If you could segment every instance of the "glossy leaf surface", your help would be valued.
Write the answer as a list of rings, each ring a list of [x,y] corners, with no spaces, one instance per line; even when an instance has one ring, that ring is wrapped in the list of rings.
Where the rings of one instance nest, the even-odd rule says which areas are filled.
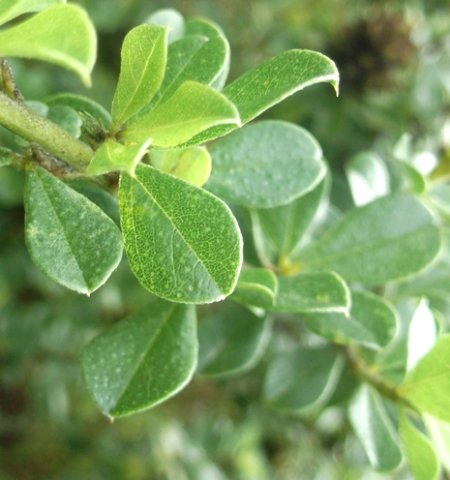
[[[303,251],[300,258],[306,269],[333,270],[343,276],[346,281],[354,281],[369,285],[375,285],[406,276],[421,270],[435,258],[440,248],[440,235],[428,210],[413,197],[407,194],[396,194],[376,200],[369,204],[351,211],[346,215],[317,241]]]
[[[192,376],[196,368],[198,347],[197,343],[195,309],[190,306],[174,304],[159,300],[153,302],[145,309],[118,323],[109,330],[99,335],[83,350],[82,364],[85,382],[90,392],[104,413],[112,417],[125,416],[154,406],[172,396],[185,386]]]
[[[122,256],[122,245],[120,231],[112,220],[98,207],[82,195],[76,192],[42,168],[38,168],[28,173],[25,193],[26,223],[25,229],[27,246],[34,263],[52,279],[68,288],[81,293],[89,294],[101,286],[117,266]]]
[[[136,179],[124,174],[121,180],[119,198],[124,239],[130,265],[140,282],[153,293],[169,300],[190,303],[207,303],[220,300],[231,293],[236,283],[242,260],[242,239],[236,222],[229,209],[222,201],[205,191],[148,166],[140,165],[136,170]]]
[[[167,28],[155,25],[141,25],[131,30],[127,35],[123,43],[121,54],[121,68],[118,82],[112,104],[112,116],[114,125],[122,124],[148,104],[159,89],[163,79],[165,70],[167,53]]]
[[[270,323],[267,318],[258,317],[243,307],[233,304],[229,304],[212,316],[201,321],[198,326],[199,334],[199,372],[204,375],[211,376],[222,376],[240,373],[248,370],[253,367],[263,354],[269,338],[270,330]]]
[[[149,112],[143,114],[131,123],[124,133],[124,137],[131,142],[139,142],[151,137],[153,146],[167,148],[174,147],[185,142],[198,133],[214,125],[225,124],[239,124],[239,115],[234,105],[224,96],[210,87],[195,82],[189,81],[181,85],[178,89],[168,100]]]
[[[27,20],[7,29],[0,31],[0,56],[30,58],[54,63],[77,73],[86,85],[90,85],[90,74],[96,60],[96,37],[95,30],[85,11],[76,5],[55,5],[34,16]]]
[[[256,123],[243,128],[216,142],[210,150],[214,166],[207,188],[213,193],[230,202],[250,208],[270,208],[288,203],[315,187],[325,174],[325,166],[322,160],[322,151],[316,140],[305,130],[293,124],[274,120],[269,120]]]

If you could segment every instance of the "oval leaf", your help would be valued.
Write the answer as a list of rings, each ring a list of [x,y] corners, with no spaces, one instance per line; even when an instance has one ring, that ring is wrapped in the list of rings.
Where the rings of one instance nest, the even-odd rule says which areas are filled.
[[[199,323],[199,372],[204,375],[211,376],[221,376],[241,373],[250,369],[258,362],[262,355],[268,342],[270,333],[270,322],[265,318],[259,318],[246,309],[237,305],[231,304],[223,308],[219,312]]]
[[[168,28],[155,25],[141,25],[133,29],[126,35],[121,52],[121,66],[119,78],[112,104],[112,111],[113,125],[117,126],[122,124],[148,104],[159,89],[163,79],[166,65]]]
[[[159,25],[163,26],[168,27],[168,43],[171,43],[179,38],[183,35],[185,27],[185,23],[183,17],[177,10],[168,8],[166,9],[160,9],[154,12],[146,19],[146,23]]]
[[[150,137],[154,146],[168,148],[177,146],[185,142],[198,133],[214,125],[233,123],[239,125],[239,115],[234,105],[221,94],[210,87],[194,82],[189,81],[181,85],[177,90],[166,102],[159,105],[154,109],[141,115],[131,123],[124,132],[124,138],[132,142],[138,143]]]
[[[337,92],[339,79],[339,73],[333,61],[320,53],[308,50],[290,50],[280,54],[246,73],[225,87],[223,92],[237,107],[243,125],[294,93],[316,83],[330,82]],[[192,143],[203,143],[224,135],[237,128],[233,125],[209,129],[193,139]]]
[[[231,297],[234,301],[246,305],[264,308],[272,308],[275,302],[276,295],[278,290],[278,281],[276,276],[271,270],[262,268],[252,268],[242,270],[236,288]]]
[[[33,12],[37,12],[45,9],[53,5],[62,3],[66,3],[66,0],[0,0],[0,25],[5,23],[12,19],[17,17],[25,13]]]
[[[42,168],[38,168],[28,173],[25,194],[25,231],[27,246],[34,263],[52,279],[68,288],[81,293],[89,294],[101,286],[119,264],[122,254],[121,234],[114,222],[98,207],[82,195],[76,192]]]
[[[315,187],[325,175],[325,166],[322,160],[322,151],[316,140],[305,130],[295,125],[281,121],[269,120],[256,123],[239,130],[214,144],[210,150],[214,166],[207,188],[213,193],[228,201],[250,208],[269,208],[288,203]]]
[[[278,292],[275,305],[272,310],[279,312],[293,313],[320,312],[334,311],[347,312],[350,306],[350,293],[344,281],[337,275],[331,272],[315,272],[313,273],[303,273],[297,276],[283,277],[279,277],[278,282]]]
[[[403,456],[399,446],[399,442],[391,422],[387,414],[379,395],[369,387],[364,384],[359,390],[351,402],[349,409],[349,413],[350,421],[355,432],[363,446],[365,451],[372,466],[380,471],[390,471],[399,466],[403,459]]]
[[[450,335],[445,335],[440,338],[431,351],[421,359],[413,371],[408,375],[406,379],[398,388],[399,393],[404,396],[422,412],[426,412],[440,419],[450,422],[450,353]]]
[[[173,304],[159,300],[149,305],[146,309],[120,322],[108,331],[98,336],[83,350],[82,365],[85,382],[92,396],[106,415],[113,417],[125,416],[155,406],[178,392],[189,382],[196,368],[198,347],[197,343],[195,309],[190,306]]]
[[[96,36],[95,29],[85,11],[76,5],[55,5],[17,25],[0,32],[0,56],[31,58],[54,63],[77,73],[86,85],[91,85],[90,75],[96,59]]]
[[[430,263],[436,256],[440,248],[440,237],[438,229],[433,225],[433,220],[428,210],[411,195],[401,193],[378,199],[369,204],[350,211],[321,238],[303,251],[300,257],[306,269],[334,270],[347,281],[361,282],[366,285],[377,285],[418,272]]]
[[[275,357],[270,364],[264,384],[264,397],[269,404],[278,410],[289,412],[298,412],[322,405],[330,398],[337,384],[343,364],[343,360],[336,349],[325,346],[313,348],[302,347],[292,351],[282,353]]]
[[[438,480],[440,468],[438,457],[430,440],[414,426],[404,412],[400,418],[399,432],[404,444],[406,452],[415,480]]]
[[[121,179],[119,199],[124,240],[131,267],[142,285],[155,294],[172,301],[191,303],[207,303],[220,300],[231,293],[236,283],[242,260],[242,240],[237,223],[228,207],[214,196],[183,181],[145,165],[139,165],[136,171],[136,179],[125,175]]]

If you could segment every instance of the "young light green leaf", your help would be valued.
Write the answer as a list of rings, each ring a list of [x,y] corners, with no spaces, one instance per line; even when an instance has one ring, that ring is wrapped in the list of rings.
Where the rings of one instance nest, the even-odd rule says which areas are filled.
[[[58,106],[64,106],[69,107],[80,113],[89,115],[99,122],[104,128],[109,128],[111,121],[111,117],[108,111],[101,105],[90,98],[75,94],[67,93],[58,93],[46,98],[45,102],[49,107]]]
[[[98,336],[84,349],[82,360],[83,373],[86,385],[95,400],[106,415],[113,417],[119,417],[132,414],[152,407],[171,397],[179,391],[189,382],[196,368],[198,348],[197,344],[195,311],[192,306],[180,305],[157,300],[152,303],[145,309],[116,324],[113,328]]]
[[[426,412],[436,417],[445,421],[450,422],[450,377],[449,373],[450,365],[450,335],[443,335],[437,342],[433,348],[419,362],[413,371],[408,375],[406,379],[398,388],[399,394],[407,398],[416,408],[422,412]]]
[[[349,316],[340,312],[317,313],[302,315],[302,319],[306,321],[307,326],[316,333],[329,339],[336,343],[357,343],[370,348],[379,349],[386,346],[393,338],[397,329],[397,318],[395,312],[392,307],[379,297],[368,292],[360,292],[356,291],[352,293],[352,303]]]
[[[450,423],[439,420],[431,415],[425,414],[424,419],[427,429],[437,453],[442,463],[446,470],[450,470]]]
[[[122,135],[131,142],[139,142],[146,138],[152,137],[154,146],[168,148],[177,146],[185,142],[198,133],[214,125],[231,124],[239,125],[240,121],[238,113],[234,105],[224,96],[210,87],[191,81],[187,81],[179,87],[175,93],[165,102],[159,105],[155,109],[143,114],[130,123]]]
[[[278,287],[278,281],[276,276],[271,270],[262,268],[247,268],[242,270],[235,290],[231,297],[235,301],[242,304],[252,306],[263,308],[270,308],[274,305]]]
[[[330,398],[337,384],[343,365],[343,359],[337,350],[329,346],[319,347],[303,347],[279,354],[270,362],[264,385],[264,398],[274,408],[287,412],[299,412],[322,405]]]
[[[0,25],[1,25],[23,14],[33,12],[37,12],[45,9],[53,5],[62,3],[66,3],[66,0],[0,0]]]
[[[308,50],[290,50],[280,54],[246,73],[225,87],[223,92],[237,107],[243,125],[247,123],[274,105],[300,90],[316,83],[329,82],[337,92],[339,79],[338,71],[333,61],[320,53]],[[192,143],[203,143],[224,135],[236,128],[234,125],[209,129],[193,139]]]
[[[212,316],[199,323],[199,365],[198,369],[201,374],[216,377],[241,373],[250,369],[258,362],[262,355],[268,342],[270,333],[270,323],[267,318],[259,318],[243,307],[233,304],[228,304]]]
[[[352,400],[349,409],[349,419],[356,434],[363,446],[371,465],[376,469],[383,472],[392,471],[400,465],[403,459],[402,451],[399,446],[399,442],[390,419],[387,414],[378,393],[370,388],[369,386],[363,385]]]
[[[279,277],[278,282],[278,292],[275,305],[272,310],[279,312],[303,313],[308,312],[347,312],[350,307],[350,293],[344,281],[336,274],[332,272],[313,272],[309,273],[302,273],[296,276],[283,277]]]
[[[165,70],[167,53],[167,40],[168,28],[155,25],[140,25],[129,32],[124,40],[121,53],[121,66],[119,78],[112,104],[112,112],[113,124],[115,128],[124,123],[150,102],[159,89],[163,80]]]
[[[68,288],[81,293],[89,294],[101,286],[119,264],[122,254],[121,234],[114,222],[98,207],[82,195],[76,192],[42,168],[36,168],[28,173],[25,192],[25,232],[28,249],[35,264],[52,279]]]
[[[173,42],[179,38],[183,36],[185,28],[185,24],[183,16],[176,10],[169,8],[164,9],[160,9],[154,12],[146,19],[146,23],[160,25],[168,28],[168,42],[169,44]]]
[[[317,212],[324,195],[326,182],[322,181],[312,190],[286,205],[267,209],[259,209],[251,211],[252,230],[256,248],[259,256],[263,262],[275,264],[286,263],[289,256],[295,255],[295,251],[315,216]]]
[[[161,150],[153,149],[150,154],[150,163],[157,168],[176,177],[184,180],[193,185],[200,187],[204,185],[208,179],[211,171],[211,158],[208,150],[204,147],[195,147],[190,147],[175,149],[169,149]]]
[[[275,120],[267,120],[250,125],[231,134],[212,145],[210,150],[214,165],[207,187],[211,192],[230,202],[250,208],[270,208],[288,203],[314,188],[325,175],[326,169],[322,159],[322,151],[316,140],[305,130],[293,124]]]
[[[220,200],[207,192],[146,165],[139,165],[136,170],[136,179],[123,174],[120,185],[119,200],[124,240],[131,268],[143,286],[155,294],[169,300],[187,303],[207,303],[220,300],[231,293],[237,281],[242,259],[242,240],[237,223],[228,207]]]
[[[56,5],[10,28],[0,31],[0,56],[31,58],[54,63],[77,73],[86,85],[90,85],[90,75],[96,59],[96,36],[95,29],[85,11],[76,5]]]
[[[346,167],[346,173],[353,199],[357,206],[361,206],[389,193],[389,173],[385,164],[381,158],[376,153],[370,152],[361,152],[351,158]]]
[[[404,411],[400,417],[399,433],[405,447],[407,457],[415,480],[437,480],[439,476],[440,467],[437,455],[430,440],[411,423]]]
[[[137,165],[141,159],[146,153],[151,143],[151,139],[146,140],[142,144],[130,145],[124,145],[119,143],[112,139],[107,139],[96,151],[86,171],[87,175],[99,175],[114,171],[123,171],[133,176]]]
[[[299,257],[305,269],[334,270],[348,281],[360,282],[366,285],[377,285],[418,272],[433,261],[440,249],[440,235],[428,210],[411,195],[399,193],[376,200],[369,204],[350,211],[321,238],[303,251]]]

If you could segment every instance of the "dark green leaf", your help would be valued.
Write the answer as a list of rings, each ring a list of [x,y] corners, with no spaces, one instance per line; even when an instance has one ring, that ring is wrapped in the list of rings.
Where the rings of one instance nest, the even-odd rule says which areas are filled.
[[[274,273],[270,270],[261,268],[242,269],[235,291],[233,293],[231,298],[236,301],[245,305],[254,306],[262,308],[272,308],[274,304],[278,288],[278,280]]]
[[[104,413],[112,417],[125,416],[155,406],[178,392],[189,382],[196,368],[198,347],[197,343],[195,309],[190,306],[173,304],[159,300],[153,302],[144,310],[131,316],[95,338],[84,350],[82,360],[84,379],[90,392]]]
[[[141,25],[131,30],[127,35],[123,43],[121,54],[121,68],[118,83],[112,104],[112,111],[113,123],[116,127],[124,122],[137,113],[150,102],[161,86],[165,71],[167,51],[167,28],[155,25]]]
[[[25,195],[25,231],[27,245],[34,263],[53,280],[73,290],[83,293],[89,294],[101,286],[108,278],[118,265],[122,255],[122,245],[120,231],[111,219],[98,207],[82,195],[76,192],[42,168],[37,168],[28,173]]]
[[[242,260],[242,241],[238,226],[228,207],[217,198],[205,191],[148,166],[139,165],[136,171],[136,179],[124,174],[121,180],[119,198],[124,239],[131,267],[142,284],[153,293],[169,300],[190,303],[207,303],[220,300],[231,293],[236,283]]]
[[[440,338],[432,350],[425,356],[421,359],[413,371],[408,375],[406,379],[398,388],[399,393],[404,396],[422,412],[426,412],[443,420],[450,422],[450,353],[450,335],[445,335]]]
[[[377,285],[418,272],[430,263],[440,250],[440,237],[438,229],[433,225],[433,220],[427,209],[413,197],[407,194],[396,194],[382,198],[362,207],[354,209],[346,215],[317,241],[303,251],[301,260],[305,269],[333,270],[343,276],[346,281],[360,282],[367,285]]]
[[[355,432],[363,446],[371,465],[378,470],[385,472],[390,471],[398,467],[402,461],[403,457],[396,434],[378,393],[369,387],[364,385],[359,390],[351,402],[349,409],[350,421]]]
[[[263,354],[269,338],[270,330],[270,322],[265,318],[259,318],[246,309],[234,304],[230,304],[223,307],[211,317],[199,323],[199,372],[204,375],[211,376],[221,376],[241,373],[253,367]]]
[[[221,94],[210,87],[195,82],[187,81],[179,87],[177,91],[165,102],[159,105],[154,109],[143,114],[133,121],[124,132],[124,138],[135,143],[151,138],[153,146],[168,148],[177,146],[190,139],[195,135],[211,126],[230,123],[238,125],[240,121],[238,113],[234,105]]]
[[[383,300],[375,295],[368,292],[360,292],[354,291],[352,295],[351,307],[349,316],[340,312],[309,314],[302,316],[309,328],[320,335],[329,339],[336,343],[358,343],[371,348],[379,349],[387,345],[392,339],[396,333],[397,319],[394,310]]]
[[[75,110],[70,107],[59,105],[57,106],[49,107],[47,118],[57,124],[71,135],[76,138],[80,138],[81,132],[82,120],[79,115]]]
[[[71,70],[77,73],[86,85],[90,85],[90,74],[96,60],[96,38],[95,29],[85,11],[76,5],[55,5],[25,21],[5,30],[0,31],[0,56],[31,58],[50,62]]]
[[[316,140],[305,130],[293,124],[274,120],[267,120],[250,125],[231,134],[213,145],[210,150],[214,166],[207,188],[213,193],[230,202],[250,208],[270,208],[290,202],[314,188],[325,175],[325,166],[322,160],[322,151]]]
[[[322,405],[326,402],[335,389],[343,364],[342,359],[337,350],[328,346],[311,348],[302,347],[292,351],[279,354],[270,363],[264,385],[264,397],[269,404],[278,410],[290,412],[296,412]]]
[[[279,312],[294,312],[298,313],[313,312],[347,312],[350,306],[350,293],[344,281],[337,275],[331,272],[316,272],[312,273],[303,273],[297,276],[279,277],[278,292],[273,310]]]

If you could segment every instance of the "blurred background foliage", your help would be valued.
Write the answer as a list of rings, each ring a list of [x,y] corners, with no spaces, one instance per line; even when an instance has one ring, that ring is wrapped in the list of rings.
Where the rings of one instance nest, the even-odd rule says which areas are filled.
[[[196,378],[188,388],[159,408],[113,424],[101,416],[82,383],[79,365],[80,350],[93,337],[146,301],[147,294],[123,267],[116,272],[110,281],[89,299],[63,290],[40,274],[30,262],[23,239],[22,175],[5,167],[0,172],[0,424],[0,480],[79,479],[175,480],[270,479],[375,479],[384,477],[371,472],[360,446],[351,434],[341,407],[353,385],[351,378],[335,395],[334,404],[312,419],[295,419],[272,413],[260,400],[263,365],[241,377],[221,381]],[[276,53],[292,48],[316,49],[335,59],[342,76],[340,97],[336,99],[328,86],[315,86],[270,110],[265,116],[289,120],[308,128],[321,144],[333,173],[332,202],[342,211],[352,206],[343,173],[348,160],[362,150],[371,150],[388,157],[400,140],[408,143],[418,161],[450,161],[450,16],[447,0],[373,1],[344,2],[340,0],[182,0],[160,1],[130,0],[90,1],[80,1],[94,20],[99,33],[99,55],[90,91],[85,89],[75,77],[60,69],[36,62],[12,62],[20,89],[27,100],[39,100],[52,93],[66,91],[86,94],[108,107],[111,101],[120,63],[120,46],[126,32],[158,8],[176,8],[186,17],[207,16],[221,25],[230,41],[232,56],[230,80]],[[403,470],[388,478],[410,478]],[[275,335],[287,336],[280,326]]]

